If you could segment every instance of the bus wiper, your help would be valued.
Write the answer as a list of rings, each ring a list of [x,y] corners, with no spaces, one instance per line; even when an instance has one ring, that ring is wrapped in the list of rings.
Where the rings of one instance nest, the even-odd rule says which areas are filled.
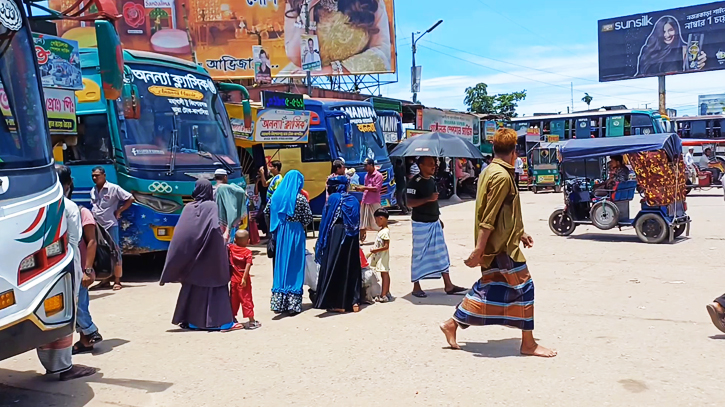
[[[173,127],[171,141],[171,154],[169,164],[169,170],[166,175],[171,176],[175,173],[176,150],[178,147],[178,127],[179,129],[178,120],[178,114],[174,112],[173,119]]]
[[[217,160],[224,168],[228,174],[234,173],[234,169],[220,156],[216,153],[210,151],[204,150],[203,143],[199,141],[198,132],[198,126],[194,125],[192,128],[192,134],[196,144],[198,155],[205,158]]]

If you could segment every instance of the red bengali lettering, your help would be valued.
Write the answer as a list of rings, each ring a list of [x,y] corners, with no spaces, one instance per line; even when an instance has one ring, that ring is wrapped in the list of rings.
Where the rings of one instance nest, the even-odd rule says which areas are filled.
[[[54,98],[46,98],[46,110],[49,111],[55,111],[59,112],[62,111],[62,103],[60,99]]]
[[[75,105],[74,100],[70,97],[65,97],[63,101],[63,105],[64,111],[72,113],[75,113]]]

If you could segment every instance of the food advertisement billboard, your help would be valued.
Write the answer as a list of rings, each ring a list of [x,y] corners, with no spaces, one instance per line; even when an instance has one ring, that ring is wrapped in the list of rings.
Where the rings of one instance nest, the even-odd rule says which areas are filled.
[[[427,130],[430,132],[438,132],[451,134],[460,136],[473,143],[474,141],[474,130],[478,131],[479,125],[476,123],[480,120],[476,116],[464,113],[434,109],[422,109],[422,123],[419,123],[419,128]]]
[[[599,65],[599,78],[600,82],[647,77],[717,70],[725,68],[725,1],[633,15],[598,21]]]
[[[309,0],[309,11],[302,0],[115,0],[122,17],[116,24],[124,48],[129,49],[157,52],[190,60],[194,51],[198,62],[206,68],[215,80],[255,78],[255,67],[271,70],[271,77],[290,77],[306,75],[305,66],[314,75],[394,73],[396,66],[394,0]],[[62,37],[79,41],[81,47],[95,46],[95,36],[92,23],[64,20],[57,23],[58,33]],[[50,9],[63,10],[75,4],[77,0],[49,0]],[[256,77],[266,82],[266,71]],[[263,60],[259,58],[260,45],[264,51]],[[188,34],[184,16],[188,17]]]

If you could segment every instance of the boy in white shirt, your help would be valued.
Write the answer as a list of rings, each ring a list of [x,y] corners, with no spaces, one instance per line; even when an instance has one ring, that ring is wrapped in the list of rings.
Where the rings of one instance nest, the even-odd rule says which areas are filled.
[[[381,295],[375,299],[377,302],[384,303],[392,301],[394,299],[390,293],[390,279],[389,274],[390,268],[389,264],[390,258],[389,250],[390,244],[390,234],[388,224],[389,214],[385,208],[378,208],[374,214],[375,220],[377,225],[380,229],[377,233],[374,247],[370,250],[370,262],[375,271],[380,273],[382,281],[382,288]]]

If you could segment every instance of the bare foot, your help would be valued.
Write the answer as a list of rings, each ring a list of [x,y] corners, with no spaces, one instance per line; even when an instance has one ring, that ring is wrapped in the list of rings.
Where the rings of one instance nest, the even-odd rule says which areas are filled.
[[[360,311],[360,308],[358,304],[354,304],[352,308],[354,313],[356,313]]]
[[[449,345],[451,349],[455,350],[459,350],[461,349],[456,340],[457,323],[453,319],[449,319],[449,320],[443,323],[439,326],[441,330],[444,334]]]
[[[533,345],[524,346],[522,343],[520,352],[522,355],[529,356],[534,356],[547,358],[551,358],[557,356],[557,351],[543,347],[534,342]]]

